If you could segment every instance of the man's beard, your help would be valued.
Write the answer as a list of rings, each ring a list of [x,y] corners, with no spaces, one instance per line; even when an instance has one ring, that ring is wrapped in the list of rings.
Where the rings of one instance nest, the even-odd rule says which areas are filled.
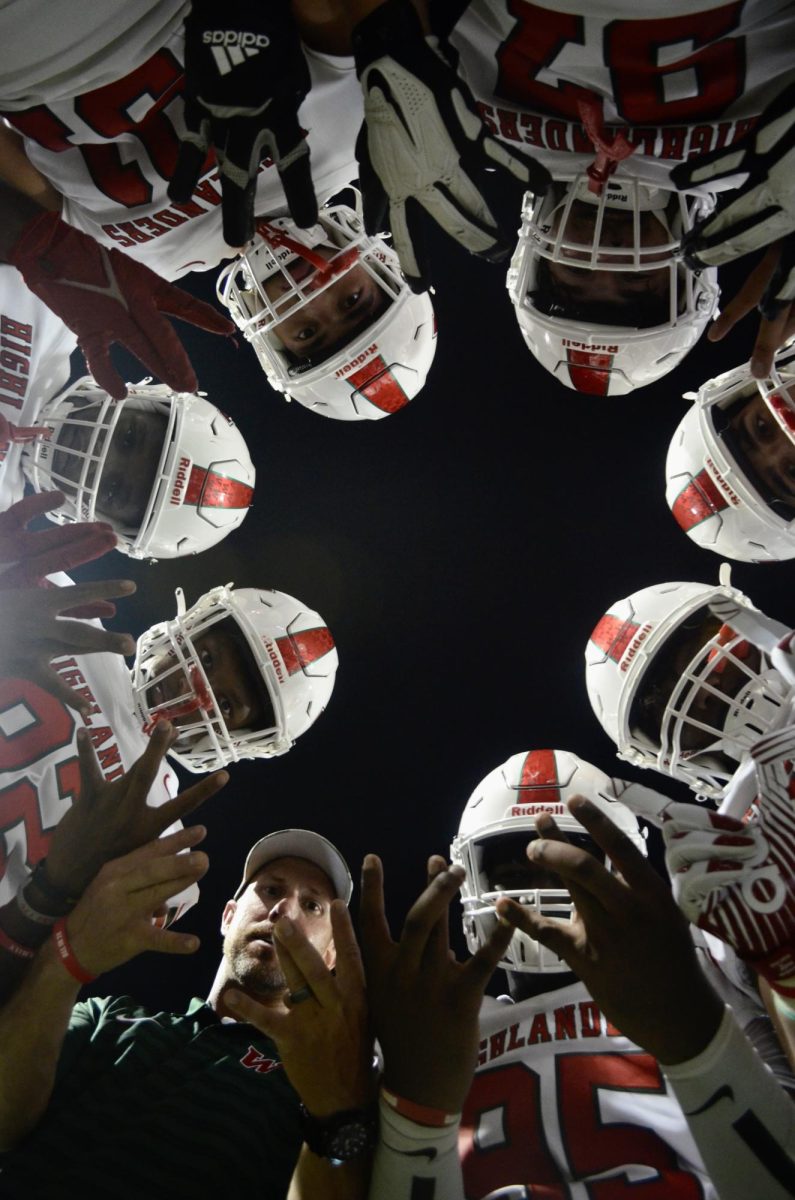
[[[264,960],[252,953],[246,941],[236,941],[230,944],[228,940],[224,948],[224,953],[235,980],[247,990],[265,996],[281,995],[287,988],[286,981],[281,969],[274,949],[273,954]]]

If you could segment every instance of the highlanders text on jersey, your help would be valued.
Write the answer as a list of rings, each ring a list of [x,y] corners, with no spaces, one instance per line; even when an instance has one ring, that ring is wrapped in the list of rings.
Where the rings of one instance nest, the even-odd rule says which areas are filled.
[[[82,717],[33,683],[22,679],[0,679],[0,906],[9,900],[47,850],[54,828],[79,791],[79,769],[75,734]],[[147,747],[148,739],[133,716],[133,699],[129,672],[120,656],[102,653],[59,657],[51,663],[67,684],[91,702],[91,708],[85,720],[104,778],[110,782],[124,774]],[[148,796],[149,805],[161,805],[178,791],[175,772],[168,763],[163,763]],[[184,913],[199,897],[195,884],[170,901],[170,906]],[[61,587],[71,581],[61,573],[52,579]],[[178,822],[165,833],[182,828]]]
[[[592,4],[552,0],[541,5],[522,0],[472,0],[449,35],[461,58],[460,68],[476,96],[484,122],[495,136],[524,148],[556,174],[562,169],[576,170],[593,159],[593,147],[582,126],[576,102],[586,92],[603,98],[608,134],[628,126],[627,136],[639,149],[621,168],[635,174],[641,158],[646,160],[644,175],[662,180],[676,162],[731,143],[744,134],[775,94],[794,78],[795,8],[788,0],[740,0],[712,5],[694,0],[673,0],[656,8],[659,17],[638,16],[639,6],[623,0],[597,0]]]
[[[189,203],[173,204],[166,195],[183,132],[184,34],[180,23],[158,50],[128,74],[102,87],[65,99],[6,114],[8,122],[24,136],[27,157],[64,197],[62,217],[103,243],[120,248],[170,280],[193,270],[207,270],[234,253],[222,239],[221,194],[212,150]],[[349,184],[357,173],[353,147],[362,119],[362,98],[352,58],[331,57],[304,47],[311,78],[311,89],[298,113],[310,147],[312,176],[318,200],[323,201]],[[287,212],[280,176],[268,158],[258,173],[256,213],[269,216]],[[3,85],[0,81],[0,109],[4,108]]]

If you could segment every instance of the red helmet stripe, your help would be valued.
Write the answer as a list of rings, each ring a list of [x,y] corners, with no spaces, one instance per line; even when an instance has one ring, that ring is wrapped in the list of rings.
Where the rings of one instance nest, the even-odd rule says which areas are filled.
[[[334,648],[333,638],[328,628],[321,626],[294,633],[277,639],[277,645],[284,661],[289,675],[291,676],[318,660]]]
[[[590,640],[615,662],[620,662],[625,650],[640,628],[638,624],[630,620],[623,620],[609,613],[602,617],[593,631]]]
[[[519,790],[532,789],[532,794],[521,799],[521,803],[560,803],[560,796],[555,752],[551,750],[530,751],[523,762],[518,786]]]
[[[576,390],[595,395],[607,395],[610,381],[609,371],[612,366],[614,355],[584,351],[567,348],[567,360],[571,382]]]
[[[356,372],[346,378],[346,382],[362,394],[376,407],[387,413],[395,412],[406,405],[409,399],[393,374],[391,368],[387,366],[382,356],[376,355]]]
[[[685,486],[676,498],[672,506],[672,512],[681,529],[687,532],[718,512],[728,507],[728,500],[705,468],[689,483]]]
[[[231,509],[243,509],[250,507],[253,497],[253,488],[247,484],[220,474],[210,469],[193,466],[184,497],[183,503],[196,505],[198,507],[209,507]]]

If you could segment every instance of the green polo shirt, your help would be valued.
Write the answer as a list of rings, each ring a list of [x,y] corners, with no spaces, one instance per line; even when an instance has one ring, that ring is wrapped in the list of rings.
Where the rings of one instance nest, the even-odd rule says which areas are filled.
[[[273,1043],[248,1023],[221,1022],[205,1001],[193,1000],[185,1014],[151,1013],[127,997],[90,1000],[76,1004],[61,1054],[53,1096],[39,1125],[11,1152],[0,1157],[0,1196],[51,1199],[63,1196],[128,1200],[197,1200],[245,1194],[253,1200],[284,1200],[302,1141],[297,1096],[287,1079]]]

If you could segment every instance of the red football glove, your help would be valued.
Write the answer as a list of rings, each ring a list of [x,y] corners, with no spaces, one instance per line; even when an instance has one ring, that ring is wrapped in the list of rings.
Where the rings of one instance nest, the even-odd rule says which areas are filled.
[[[197,379],[182,344],[163,313],[175,316],[210,332],[229,335],[235,326],[212,307],[161,278],[144,265],[114,249],[105,248],[89,236],[67,225],[53,212],[39,214],[26,225],[8,255],[8,261],[20,271],[27,285],[76,335],[93,378],[115,399],[125,398],[127,388],[110,361],[109,346],[118,341],[139,359],[146,369],[176,391],[191,392],[197,389]]]

